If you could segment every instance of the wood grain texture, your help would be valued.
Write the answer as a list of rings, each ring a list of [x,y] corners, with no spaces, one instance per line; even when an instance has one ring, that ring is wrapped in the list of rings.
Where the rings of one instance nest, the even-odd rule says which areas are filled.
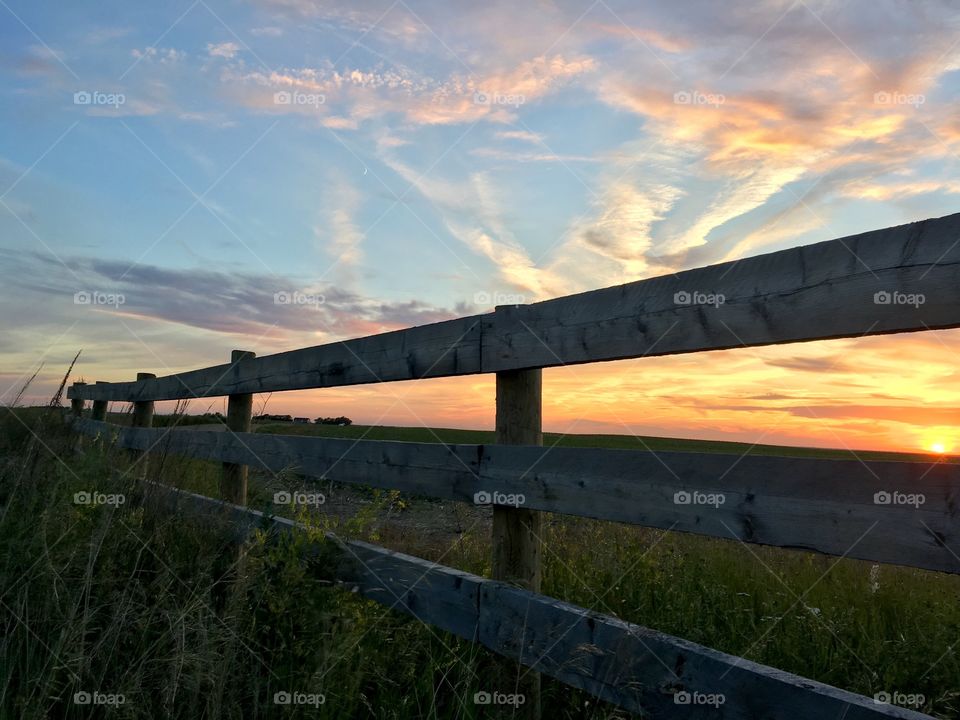
[[[90,419],[98,421],[106,421],[107,417],[108,404],[106,400],[95,400],[93,403]],[[103,384],[103,381],[98,381],[98,384]]]
[[[960,327],[960,214],[894,227],[532,304],[373,336],[265,356],[241,368],[226,364],[146,381],[70,387],[67,397],[97,400],[161,400],[302,389],[480,373],[844,337]],[[875,303],[876,293],[924,295],[923,304]],[[723,296],[723,303],[677,303],[679,293]]]
[[[534,592],[540,592],[542,577],[542,554],[541,539],[543,535],[542,513],[528,508],[494,504],[491,530],[492,578]],[[542,369],[536,369],[500,372],[496,374],[496,400],[495,439],[498,444],[542,446]],[[534,672],[520,673],[514,661],[498,664],[494,671],[495,681],[500,688],[512,688],[513,692],[522,694],[526,702],[513,714],[517,719],[538,720],[542,717],[540,674]]]
[[[356,339],[264,356],[239,364],[229,363],[168,376],[145,382],[124,382],[90,386],[90,390],[83,389],[73,390],[90,399],[123,400],[132,401],[140,399],[187,399],[246,393],[256,393],[340,386],[480,373],[480,316],[473,316]]]
[[[85,403],[84,399],[78,396],[71,399],[71,412],[72,416],[78,418],[82,417]],[[75,388],[81,388],[86,384],[82,382],[77,382],[70,387]]]
[[[341,548],[343,565],[338,580],[356,588],[364,596],[392,609],[401,611],[424,623],[452,633],[473,642],[477,641],[479,594],[482,578],[418,558],[359,541],[337,542]]]
[[[484,317],[483,372],[524,367],[539,367],[803,341],[960,327],[960,213],[950,216],[880,230],[529,305]],[[875,304],[875,293],[924,294],[924,304]],[[679,293],[723,296],[723,303],[678,304]]]
[[[135,427],[147,428],[151,427],[154,413],[154,402],[150,399],[134,400],[131,424]],[[142,372],[137,373],[137,382],[147,382],[155,379],[156,375],[152,373]]]
[[[248,480],[248,465],[225,462],[222,467],[222,473],[220,491],[220,496],[227,501],[239,504],[246,504]],[[229,431],[236,433],[250,433],[252,426],[253,393],[241,393],[228,396],[226,426]],[[233,350],[231,354],[231,364],[235,366],[249,362],[255,358],[255,352],[240,350]]]
[[[457,635],[628,710],[657,718],[730,718],[736,720],[820,718],[930,720],[930,716],[889,705],[876,704],[872,699],[739,658],[675,637],[518,588],[362,542],[341,540],[328,533],[324,542],[340,553],[336,571],[344,586],[382,604]],[[298,523],[203,496],[153,484],[170,512],[195,513],[202,522],[219,515],[232,524],[238,539],[255,528],[266,528],[277,534],[307,530]],[[707,705],[676,703],[678,693],[723,694],[724,700],[719,710]],[[329,552],[330,548],[312,550],[308,547],[305,552]]]
[[[232,434],[185,430],[122,428],[82,418],[74,421],[81,431],[112,437],[120,446],[171,452],[211,460],[245,464],[273,472],[288,471],[332,481],[390,489],[446,500],[473,502],[477,493],[523,495],[524,508],[625,523],[960,574],[960,464],[849,460],[578,448],[546,448],[530,446],[467,445],[349,440],[251,433]],[[893,492],[924,495],[922,505],[876,504],[876,494]],[[677,502],[676,493],[688,493],[691,503]],[[706,502],[722,493],[724,502]]]
[[[833,718],[858,719],[889,717],[911,719],[930,717],[913,711],[877,703],[868,698],[698,645],[684,640],[524,590],[488,581],[481,584],[479,642],[497,653],[519,658],[521,663],[628,710],[656,718],[719,718],[743,720],[784,720]],[[679,693],[725,696],[719,706],[676,702]]]
[[[541,554],[542,518],[540,513],[527,507],[514,507],[494,504],[493,509],[492,536],[492,578],[538,592],[541,584]],[[538,369],[499,372],[496,376],[496,442],[505,445],[542,446],[542,371]]]

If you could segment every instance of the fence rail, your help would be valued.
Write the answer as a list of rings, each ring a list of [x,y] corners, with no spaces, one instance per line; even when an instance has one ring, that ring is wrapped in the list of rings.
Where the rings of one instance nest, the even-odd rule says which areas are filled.
[[[120,427],[83,418],[78,428],[90,435],[107,435],[124,448],[161,451],[214,461],[240,464],[276,473],[284,470],[324,480],[389,489],[438,499],[475,503],[479,493],[522,496],[525,508],[770,545],[960,574],[960,560],[950,548],[960,546],[960,465],[949,463],[841,460],[834,459],[556,447],[545,452],[542,447],[398,442],[177,429]],[[911,494],[918,503],[893,502]]]
[[[341,342],[285,352],[142,381],[97,384],[70,388],[69,399],[128,401],[168,400],[329,387],[472,374],[782,343],[960,327],[960,214],[947,216],[528,305],[504,307],[498,311]],[[921,309],[907,303],[875,304],[877,293],[923,294],[925,301]],[[710,308],[696,301],[698,293],[724,299],[721,306]]]
[[[930,716],[895,706],[879,704],[870,699],[545,596],[360,541],[344,541],[328,533],[324,546],[305,550],[326,556],[339,550],[337,559],[325,569],[346,586],[377,602],[470,641],[633,712],[679,719],[714,717],[742,719],[794,720],[801,717],[817,718],[930,720]],[[152,483],[167,511],[179,514],[192,513],[205,520],[214,515],[225,516],[239,539],[256,528],[278,534],[307,530],[300,523],[215,499]],[[673,697],[679,692],[725,695],[722,712],[693,704],[677,704]]]
[[[68,390],[77,429],[141,453],[161,451],[225,463],[223,496],[234,504],[168,489],[165,496],[202,512],[221,509],[241,531],[259,523],[287,533],[297,523],[245,509],[247,467],[391,489],[448,500],[476,502],[495,492],[523,497],[522,509],[494,505],[494,580],[488,580],[362,543],[339,544],[348,561],[338,568],[339,579],[354,583],[364,594],[633,711],[664,717],[711,717],[708,707],[675,703],[678,691],[724,694],[723,718],[923,718],[920,713],[887,705],[539,595],[539,549],[532,539],[540,510],[960,574],[960,463],[907,462],[540,447],[540,367],[792,342],[960,327],[960,214],[943,217],[530,305],[501,307],[492,313],[263,357],[236,350],[230,363],[158,378],[142,372],[134,382],[75,384]],[[347,440],[250,433],[251,393],[497,372],[497,445],[472,445]],[[230,395],[227,433],[151,428],[153,401]],[[104,423],[108,400],[134,402],[134,428]],[[92,419],[82,418],[84,400],[94,400]]]

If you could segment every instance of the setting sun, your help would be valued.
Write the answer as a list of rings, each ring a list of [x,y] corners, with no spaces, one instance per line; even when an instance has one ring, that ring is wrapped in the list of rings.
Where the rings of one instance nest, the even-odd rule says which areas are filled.
[[[930,447],[931,452],[938,454],[945,454],[946,450],[945,444],[941,442],[933,442]]]

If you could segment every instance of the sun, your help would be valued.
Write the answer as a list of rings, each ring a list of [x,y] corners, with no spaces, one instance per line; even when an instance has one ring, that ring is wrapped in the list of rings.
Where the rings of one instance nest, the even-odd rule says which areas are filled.
[[[930,446],[931,452],[938,454],[944,454],[946,451],[946,445],[942,442],[933,442]]]

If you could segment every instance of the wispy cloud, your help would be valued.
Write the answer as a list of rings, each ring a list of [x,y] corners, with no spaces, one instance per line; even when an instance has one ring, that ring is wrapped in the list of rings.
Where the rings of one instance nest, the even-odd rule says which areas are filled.
[[[228,59],[234,58],[240,50],[240,46],[234,42],[222,42],[217,44],[211,43],[207,43],[207,52],[212,57],[220,57]]]

